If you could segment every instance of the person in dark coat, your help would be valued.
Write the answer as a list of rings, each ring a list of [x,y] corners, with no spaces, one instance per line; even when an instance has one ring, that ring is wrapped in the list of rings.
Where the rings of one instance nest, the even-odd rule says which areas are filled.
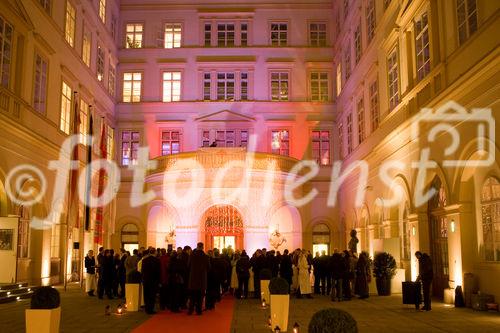
[[[109,299],[113,299],[113,283],[116,278],[114,259],[113,255],[112,250],[104,250],[104,256],[102,260],[102,268],[101,266],[103,285],[103,293],[105,293]],[[102,298],[101,294],[99,298]]]
[[[154,310],[155,306],[156,296],[158,288],[160,281],[160,261],[156,255],[156,249],[152,248],[149,251],[149,256],[145,257],[142,261],[142,265],[141,270],[143,283],[145,310],[147,314],[152,314],[156,313]]]
[[[101,299],[103,298],[104,290],[103,268],[104,264],[104,256],[105,252],[103,247],[99,247],[99,252],[96,259],[97,259],[96,274],[97,272],[97,290],[98,298]]]
[[[245,250],[243,250],[241,255],[239,259],[236,264],[236,272],[238,279],[238,290],[236,294],[239,297],[247,299],[248,297],[248,284],[250,276],[250,271],[251,266],[249,258]]]
[[[259,248],[253,255],[251,260],[251,264],[253,272],[254,286],[254,298],[259,299],[261,298],[260,283],[260,271],[265,267],[262,267],[263,261],[261,257],[263,257],[262,252]]]
[[[227,263],[225,258],[220,256],[218,249],[213,249],[213,256],[210,261],[211,265],[207,276],[207,284],[206,305],[206,309],[210,310],[215,308],[215,302],[220,302],[221,298],[221,290],[224,290],[227,271]]]
[[[322,273],[320,278],[321,280],[321,294],[324,295],[330,295],[331,289],[331,275],[329,269],[328,269],[330,258],[327,254],[326,251],[322,251],[319,261],[321,272]]]
[[[289,288],[291,288],[292,284],[293,271],[292,260],[291,255],[290,257],[288,249],[285,249],[280,261],[280,277],[281,277],[287,281],[289,285]]]
[[[160,309],[163,310],[170,304],[170,300],[168,298],[169,294],[169,270],[170,256],[167,255],[166,249],[161,249],[160,264],[160,285],[161,283],[160,292]]]
[[[181,309],[186,309],[187,299],[188,301],[187,283],[189,276],[189,271],[188,264],[190,255],[192,251],[188,245],[183,248],[177,248],[178,270],[181,278],[177,279],[177,286],[179,289],[179,300]]]
[[[342,278],[343,300],[347,300],[347,301],[351,300],[351,285],[350,281],[354,276],[355,272],[351,270],[351,260],[353,260],[350,255],[349,251],[344,251],[343,258],[343,266],[342,270],[343,274]]]
[[[190,292],[190,299],[188,313],[190,316],[193,312],[194,308],[196,308],[196,313],[201,316],[202,312],[202,304],[204,295],[207,288],[207,276],[210,266],[210,260],[203,250],[204,246],[201,242],[197,244],[197,248],[192,253],[189,259],[189,275],[188,288]]]
[[[85,262],[86,276],[85,280],[86,284],[86,291],[89,297],[90,296],[95,296],[94,292],[96,285],[95,277],[96,269],[96,261],[93,252],[94,251],[89,249],[88,254],[85,258]]]
[[[121,257],[120,255],[117,271],[118,283],[120,288],[120,292],[118,296],[121,298],[125,298],[125,293],[126,273],[126,269],[125,264],[127,257],[128,259],[128,254],[126,250],[122,248],[121,251]]]
[[[180,312],[180,308],[182,304],[183,299],[183,287],[185,283],[183,276],[183,263],[179,256],[177,252],[172,252],[169,263],[168,270],[168,277],[169,305],[169,309],[173,312]]]
[[[322,270],[320,258],[320,253],[316,252],[314,257],[312,261],[313,270],[314,274],[314,293],[316,294],[320,294],[320,284],[323,273]]]
[[[419,262],[419,274],[416,280],[422,282],[424,301],[424,305],[423,310],[427,311],[431,311],[431,298],[430,289],[433,277],[433,267],[431,259],[428,254],[417,251],[415,255]],[[419,309],[419,305],[420,304],[416,304],[416,308]],[[421,301],[418,298],[418,303]]]
[[[369,298],[369,285],[368,285],[371,280],[370,268],[368,259],[366,253],[362,252],[359,256],[356,266],[356,273],[355,292],[359,297],[360,299]]]
[[[343,278],[345,275],[345,265],[344,260],[341,253],[338,253],[335,249],[335,251],[330,258],[329,269],[330,273],[332,277],[332,287],[331,300],[334,301],[336,300],[341,301],[343,298]]]

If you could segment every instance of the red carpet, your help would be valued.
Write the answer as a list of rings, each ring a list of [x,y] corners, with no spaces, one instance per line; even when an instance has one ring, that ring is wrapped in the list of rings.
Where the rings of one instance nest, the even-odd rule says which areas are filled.
[[[234,304],[234,298],[231,296],[225,296],[221,302],[216,304],[215,310],[208,311],[204,311],[201,317],[195,314],[188,316],[186,312],[174,313],[167,311],[160,312],[136,328],[131,332],[136,333],[196,333],[202,332],[205,333],[229,333],[230,331],[233,314]]]

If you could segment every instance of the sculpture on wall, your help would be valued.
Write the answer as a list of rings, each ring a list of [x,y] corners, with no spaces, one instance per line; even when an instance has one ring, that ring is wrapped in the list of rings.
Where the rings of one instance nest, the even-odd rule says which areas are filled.
[[[170,229],[165,238],[165,243],[166,241],[167,245],[171,245],[175,246],[175,242],[176,236],[175,229],[171,226],[170,225]]]
[[[276,250],[283,244],[287,241],[286,240],[284,236],[279,232],[279,226],[277,225],[276,224],[276,228],[270,236],[269,241],[270,245]]]
[[[357,253],[357,244],[359,243],[359,239],[356,237],[357,233],[357,231],[353,229],[350,233],[351,238],[348,244],[348,249],[353,253]]]

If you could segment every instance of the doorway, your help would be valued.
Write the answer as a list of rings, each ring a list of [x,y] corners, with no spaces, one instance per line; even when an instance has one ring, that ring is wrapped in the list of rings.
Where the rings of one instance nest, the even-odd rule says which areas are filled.
[[[243,220],[241,214],[234,206],[228,205],[217,205],[209,208],[204,214],[202,218],[202,224],[204,227],[205,241],[206,249],[212,249],[216,248],[220,250],[230,247],[234,250],[239,249],[243,249]]]

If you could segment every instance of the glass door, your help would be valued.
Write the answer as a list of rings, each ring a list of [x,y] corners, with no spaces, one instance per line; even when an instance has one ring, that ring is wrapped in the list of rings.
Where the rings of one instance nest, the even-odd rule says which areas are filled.
[[[217,248],[217,249],[221,250],[230,246],[234,251],[235,247],[235,236],[213,236],[213,248]]]

